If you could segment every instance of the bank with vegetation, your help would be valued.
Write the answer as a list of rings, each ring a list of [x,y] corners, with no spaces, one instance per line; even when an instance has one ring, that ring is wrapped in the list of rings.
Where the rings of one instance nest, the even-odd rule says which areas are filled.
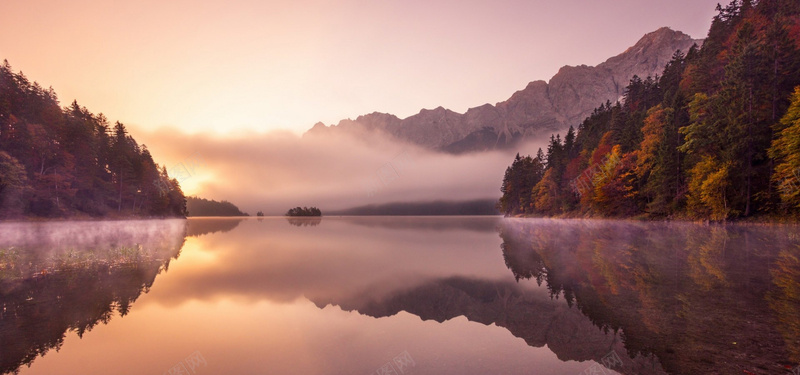
[[[4,61],[0,68],[0,219],[45,217],[49,218],[72,217],[182,217],[186,215],[185,198],[177,180],[169,178],[165,166],[156,163],[145,145],[139,145],[121,122],[112,123],[101,113],[96,115],[74,101],[69,106],[61,107],[55,92],[29,80],[22,72],[14,72],[8,62]]]
[[[800,213],[800,2],[793,0],[735,1],[718,9],[703,46],[676,52],[660,77],[632,78],[621,102],[603,104],[575,130],[571,128],[565,135],[552,137],[546,151],[541,150],[534,156],[517,156],[504,175],[498,207],[505,215],[674,218],[720,220],[760,217],[798,217]]]

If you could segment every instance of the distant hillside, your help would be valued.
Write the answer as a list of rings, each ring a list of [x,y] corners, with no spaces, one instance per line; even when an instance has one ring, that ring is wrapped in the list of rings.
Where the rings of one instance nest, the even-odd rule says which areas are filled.
[[[188,216],[192,217],[203,216],[250,216],[246,213],[241,211],[237,206],[230,202],[224,200],[220,202],[197,197],[187,197],[187,206]]]
[[[625,87],[634,76],[644,78],[660,74],[676,50],[688,51],[694,44],[702,44],[702,40],[695,40],[683,33],[665,27],[646,35],[634,45],[621,54],[611,58],[595,67],[583,65],[575,67],[565,66],[548,82],[536,81],[529,83],[526,88],[515,93],[507,100],[493,105],[487,104],[473,108],[462,114],[441,107],[431,110],[424,109],[417,114],[404,119],[388,114],[378,112],[340,121],[338,125],[326,126],[320,122],[306,133],[323,135],[330,131],[362,132],[367,131],[382,131],[401,139],[432,149],[455,153],[503,148],[509,147],[524,139],[536,138],[565,131],[571,126],[577,127],[599,105],[608,101],[615,102],[623,96]]]
[[[385,215],[408,216],[451,215],[498,215],[500,214],[496,207],[496,200],[492,199],[487,199],[483,200],[459,201],[408,202],[399,202],[376,205],[371,205],[361,206],[343,210],[331,212],[331,215],[359,215],[368,216]]]

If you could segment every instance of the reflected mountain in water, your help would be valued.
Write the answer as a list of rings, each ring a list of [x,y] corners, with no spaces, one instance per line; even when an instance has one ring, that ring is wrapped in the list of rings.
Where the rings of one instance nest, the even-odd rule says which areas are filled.
[[[419,316],[422,320],[433,320],[441,323],[462,315],[471,321],[505,328],[515,336],[522,338],[531,347],[542,347],[546,345],[562,361],[584,361],[591,360],[601,363],[610,352],[626,353],[622,335],[615,331],[594,326],[590,320],[578,310],[535,291],[526,290],[511,282],[493,282],[485,280],[462,278],[450,278],[433,281],[411,290],[398,293],[380,301],[368,301],[361,305],[350,303],[338,305],[343,309],[379,318],[391,316],[403,311]],[[655,357],[641,355],[635,358],[619,357],[623,363],[613,365],[613,370],[623,374],[665,374]],[[317,302],[318,307],[322,308],[330,302]]]
[[[107,324],[117,312],[121,317],[127,314],[138,297],[149,290],[158,274],[168,269],[171,260],[177,258],[183,245],[186,230],[184,220],[159,220],[155,221],[13,223],[0,224],[0,340],[2,347],[0,354],[0,373],[15,373],[23,365],[29,365],[39,356],[44,356],[51,349],[60,349],[67,331],[75,331],[80,337],[99,323]]]

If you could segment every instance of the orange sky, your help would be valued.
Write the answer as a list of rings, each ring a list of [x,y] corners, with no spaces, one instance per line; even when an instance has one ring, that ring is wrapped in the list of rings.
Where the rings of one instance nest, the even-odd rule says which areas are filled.
[[[132,129],[152,130],[171,126],[186,132],[256,130],[287,129],[300,134],[319,120],[329,124],[374,111],[388,112],[403,117],[441,105],[459,112],[484,103],[502,101],[534,79],[549,79],[561,65],[596,64],[632,45],[644,34],[666,25],[699,38],[706,34],[717,0],[491,1],[415,1],[304,0],[282,1],[159,0],[116,1],[4,0],[0,3],[0,56],[46,87],[52,85],[65,106],[74,99],[94,112],[125,123]]]

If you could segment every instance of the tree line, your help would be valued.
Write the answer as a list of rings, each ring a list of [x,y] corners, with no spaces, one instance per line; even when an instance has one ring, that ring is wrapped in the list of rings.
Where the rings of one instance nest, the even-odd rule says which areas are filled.
[[[109,216],[186,216],[185,198],[177,181],[169,178],[165,167],[156,164],[146,146],[139,145],[120,121],[113,124],[101,113],[95,115],[75,101],[62,109],[53,88],[44,89],[36,82],[32,82],[21,72],[15,73],[6,59],[0,67],[0,218],[28,217]]]
[[[535,157],[518,155],[506,171],[501,188],[502,196],[497,207],[506,215],[556,215],[626,217],[637,216],[722,220],[755,216],[780,216],[800,214],[800,50],[800,3],[795,0],[769,0],[753,1],[735,0],[725,7],[719,5],[703,47],[694,46],[685,53],[677,51],[660,76],[647,78],[633,77],[626,89],[622,102],[607,102],[599,107],[575,129],[571,128],[562,139],[559,134],[551,138],[546,152],[540,150]]]

